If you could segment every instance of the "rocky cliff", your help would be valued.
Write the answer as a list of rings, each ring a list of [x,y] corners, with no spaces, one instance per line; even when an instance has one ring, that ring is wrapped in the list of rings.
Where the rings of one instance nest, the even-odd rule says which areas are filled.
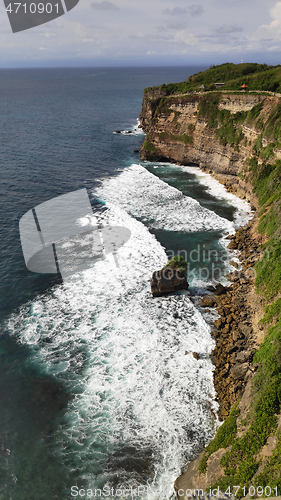
[[[228,115],[245,115],[259,103],[264,103],[258,120],[265,120],[280,100],[276,97],[255,93],[211,93],[168,96],[158,88],[146,91],[144,96],[140,118],[141,125],[146,134],[146,139],[139,154],[143,160],[156,161],[169,161],[183,164],[197,164],[201,169],[209,171],[232,191],[242,198],[246,198],[256,204],[256,200],[252,195],[252,186],[246,182],[238,175],[243,169],[245,160],[253,155],[253,146],[261,134],[259,123],[249,123],[246,115],[244,122],[237,123],[241,139],[239,144],[227,143],[217,136],[222,124],[218,122],[217,127],[210,126],[210,117],[202,112],[202,102],[218,99],[217,109],[226,111]],[[264,148],[271,142],[264,137],[261,142]],[[275,152],[276,157],[281,157],[281,151],[277,148]]]
[[[281,120],[281,104],[279,98],[263,93],[207,92],[203,94],[169,95],[167,88],[156,88],[145,91],[140,119],[146,137],[140,152],[142,160],[175,162],[182,164],[194,164],[209,172],[226,186],[228,190],[251,202],[256,209],[255,217],[246,228],[241,228],[230,241],[229,248],[241,250],[240,271],[229,277],[234,284],[218,297],[208,297],[202,306],[217,307],[221,318],[215,322],[214,336],[217,344],[212,356],[216,366],[214,381],[220,405],[219,417],[225,420],[214,439],[196,460],[188,465],[186,471],[174,484],[179,498],[190,498],[194,489],[208,490],[211,485],[231,492],[240,485],[241,490],[237,496],[249,498],[250,485],[264,489],[260,496],[266,496],[265,486],[272,495],[281,494],[281,304],[281,267],[280,263],[281,247],[280,218],[281,214]],[[266,248],[267,256],[260,258]]]

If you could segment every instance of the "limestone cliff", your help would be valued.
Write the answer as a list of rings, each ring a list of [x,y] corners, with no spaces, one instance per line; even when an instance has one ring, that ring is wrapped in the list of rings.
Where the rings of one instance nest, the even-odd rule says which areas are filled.
[[[178,498],[185,500],[191,497],[195,488],[208,490],[210,485],[219,486],[223,492],[241,487],[239,496],[248,499],[251,485],[270,488],[270,494],[279,495],[281,490],[281,296],[281,236],[280,227],[281,205],[281,103],[279,98],[265,93],[209,92],[201,94],[169,95],[168,89],[156,88],[145,91],[140,119],[146,138],[140,152],[142,160],[176,162],[182,164],[197,164],[200,168],[209,172],[226,186],[228,190],[249,201],[256,207],[256,215],[247,228],[241,228],[231,240],[229,248],[241,250],[240,262],[242,270],[231,277],[233,284],[221,297],[208,299],[202,306],[217,307],[222,319],[215,321],[216,329],[213,333],[217,344],[212,356],[216,366],[214,381],[220,407],[219,416],[225,420],[213,440],[196,460],[189,464],[185,473],[174,482]],[[246,273],[253,268],[255,277]]]
[[[140,117],[140,123],[146,134],[146,139],[140,151],[140,155],[143,160],[156,161],[169,161],[184,164],[197,164],[201,169],[211,171],[215,177],[224,182],[230,190],[256,204],[256,200],[252,195],[252,186],[237,176],[243,169],[245,160],[253,155],[253,145],[262,132],[256,123],[250,124],[246,120],[239,125],[243,138],[238,145],[224,144],[217,134],[217,128],[209,126],[209,118],[200,114],[200,102],[219,97],[218,110],[228,110],[232,115],[250,110],[259,103],[264,102],[259,118],[264,120],[279,101],[278,97],[255,93],[210,93],[167,96],[159,87],[145,92]],[[281,159],[281,151],[275,148],[275,156]],[[270,142],[264,137],[261,142],[264,147]],[[218,124],[219,129],[222,124]]]

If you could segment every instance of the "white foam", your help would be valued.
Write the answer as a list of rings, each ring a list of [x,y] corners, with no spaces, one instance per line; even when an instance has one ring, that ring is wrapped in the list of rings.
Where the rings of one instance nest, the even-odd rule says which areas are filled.
[[[123,135],[144,135],[144,131],[143,130],[140,126],[140,121],[141,120],[137,119],[137,123],[132,125],[129,129],[122,130],[119,132],[113,132],[114,134],[119,133],[120,133]]]
[[[105,468],[110,467],[110,456],[124,444],[138,450],[149,449],[153,454],[154,471],[150,479],[151,489],[148,498],[169,498],[173,493],[173,482],[180,473],[182,467],[198,450],[198,446],[209,441],[215,429],[208,408],[208,403],[216,409],[212,376],[213,367],[208,355],[214,346],[209,327],[185,294],[156,299],[152,299],[150,291],[151,272],[167,263],[164,249],[142,224],[131,217],[118,206],[110,205],[102,216],[104,224],[128,226],[132,237],[117,252],[119,268],[115,266],[112,256],[96,262],[92,269],[88,269],[34,302],[10,318],[8,327],[21,343],[28,344],[33,354],[33,363],[44,373],[50,374],[65,384],[76,396],[69,404],[64,418],[57,428],[55,437],[58,455],[70,468],[77,471],[86,485],[104,484],[108,479]],[[124,476],[127,484],[136,485],[136,474],[127,472]],[[194,350],[203,358],[196,361],[192,354]]]
[[[213,212],[201,206],[199,202],[187,196],[183,195],[181,191],[169,185],[148,171],[142,166],[138,164],[132,164],[131,166],[124,169],[117,177],[104,179],[100,187],[96,188],[93,192],[96,196],[106,202],[122,208],[128,213],[141,220],[151,228],[185,232],[225,230],[233,232],[234,228],[233,223],[217,215]]]
[[[203,172],[200,168],[196,167],[188,166],[181,166],[182,170],[196,175],[197,178],[200,183],[208,188],[208,192],[212,195],[218,199],[224,200],[237,209],[234,215],[234,230],[246,224],[254,215],[252,211],[249,203],[239,198],[233,194],[228,192],[225,187],[217,180],[213,178],[210,174]]]

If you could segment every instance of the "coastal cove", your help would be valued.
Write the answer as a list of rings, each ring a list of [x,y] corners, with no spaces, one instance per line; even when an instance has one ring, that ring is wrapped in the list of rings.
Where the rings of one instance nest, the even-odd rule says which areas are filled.
[[[236,444],[225,471],[238,485],[237,456],[242,457],[245,474],[256,473],[273,488],[272,471],[279,471],[279,336],[278,267],[279,245],[265,246],[278,241],[280,176],[278,164],[279,144],[258,127],[274,112],[274,124],[279,119],[274,96],[248,103],[244,116],[245,95],[233,104],[227,93],[222,107],[216,95],[204,104],[206,94],[170,95],[168,89],[180,89],[169,81],[183,81],[198,72],[202,77],[204,68],[70,68],[66,69],[4,70],[0,79],[1,164],[0,295],[1,328],[0,343],[0,444],[1,500],[70,500],[72,490],[117,491],[129,500],[140,487],[141,500],[175,500],[175,487],[188,485],[185,475],[176,481],[190,463],[194,470],[193,480],[197,483],[198,466],[205,484],[224,480],[210,476],[211,470],[224,471],[226,466],[218,462],[230,451],[229,438]],[[85,220],[93,226],[125,227],[132,235],[117,253],[117,264],[112,252],[91,263],[89,268],[63,281],[59,275],[32,273],[26,268],[19,238],[19,219],[30,209],[55,197],[85,188],[92,206]],[[163,268],[171,257],[180,254],[188,263],[188,289],[167,296],[151,297],[151,278],[155,271]],[[258,377],[257,395],[263,395],[261,410],[256,419],[248,383]],[[225,134],[228,144],[220,144],[220,119],[224,117],[229,130]],[[271,325],[273,333],[262,349],[258,349]],[[269,466],[258,459],[270,453],[272,462]],[[257,296],[255,286],[266,287],[264,295]],[[257,268],[256,284],[247,270]],[[138,127],[144,89],[147,85],[140,119],[144,129]],[[225,113],[239,107],[241,115]],[[269,250],[269,259],[263,268],[263,257]],[[256,449],[246,447],[243,435]],[[269,119],[268,133],[276,133]],[[246,142],[239,128],[249,134]],[[245,255],[239,264],[239,251]],[[266,317],[260,322],[267,304]]]
[[[280,68],[246,64],[237,65],[225,64],[195,75],[184,82],[145,90],[140,120],[146,135],[141,151],[141,158],[152,161],[166,161],[184,164],[194,163],[224,184],[228,191],[248,201],[255,215],[248,224],[229,237],[229,248],[237,252],[240,261],[232,263],[237,269],[226,277],[233,283],[218,296],[214,295],[203,299],[201,305],[210,309],[216,307],[220,317],[214,321],[216,346],[212,354],[216,367],[214,380],[220,406],[219,415],[224,422],[215,437],[197,459],[189,463],[184,474],[174,482],[179,498],[189,498],[183,493],[198,488],[208,491],[211,485],[230,495],[237,486],[237,498],[277,495],[281,493],[281,474],[280,451],[281,442],[280,389],[281,376],[280,361],[280,252],[280,164],[281,152],[280,133],[280,95],[273,96],[266,92],[266,78],[272,72],[280,77]],[[223,92],[214,91],[214,81],[221,81],[219,72],[229,79]],[[236,92],[247,74],[247,85],[252,84],[253,93]],[[201,92],[199,85],[206,81],[208,88]]]
[[[2,495],[18,500],[58,498],[68,500],[73,484],[80,488],[134,487],[149,483],[148,498],[169,498],[174,496],[173,483],[185,464],[196,457],[214,436],[217,424],[210,411],[217,412],[213,379],[214,366],[209,356],[216,344],[211,335],[211,322],[217,315],[200,307],[201,293],[206,284],[207,272],[210,286],[232,269],[224,235],[234,232],[248,217],[249,205],[223,190],[218,194],[218,182],[191,167],[140,161],[134,150],[140,148],[144,137],[137,121],[144,86],[186,77],[187,69],[156,69],[49,70],[5,72],[1,81],[3,140],[1,145],[2,171],[2,214],[1,241],[3,256],[1,264],[1,412],[2,418],[0,463],[2,476]],[[111,256],[94,264],[92,268],[64,283],[57,276],[33,274],[25,268],[18,233],[18,222],[24,213],[40,203],[83,187],[87,188],[92,204],[93,224],[97,217],[100,224],[124,226],[131,231],[131,238],[118,252],[119,269]],[[172,252],[186,251],[192,259],[190,286],[187,292],[152,299],[150,284],[152,273],[165,265]],[[212,279],[212,261],[207,253],[212,250],[217,252],[218,262],[213,257],[216,273]],[[17,149],[12,156],[10,139],[16,133],[18,138]],[[30,89],[23,100],[18,90],[19,86]],[[204,262],[205,272],[200,276],[201,262]]]

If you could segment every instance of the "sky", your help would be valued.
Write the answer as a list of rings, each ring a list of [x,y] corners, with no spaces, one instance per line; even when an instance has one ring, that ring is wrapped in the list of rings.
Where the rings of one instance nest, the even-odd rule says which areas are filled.
[[[76,7],[62,16],[37,27],[16,33],[12,32],[3,1],[0,6],[0,68],[19,67],[105,66],[156,66],[215,64],[226,62],[240,63],[242,57],[245,62],[255,62],[271,64],[281,64],[281,1],[271,0],[201,0],[197,3],[181,0],[135,0],[80,0]]]

